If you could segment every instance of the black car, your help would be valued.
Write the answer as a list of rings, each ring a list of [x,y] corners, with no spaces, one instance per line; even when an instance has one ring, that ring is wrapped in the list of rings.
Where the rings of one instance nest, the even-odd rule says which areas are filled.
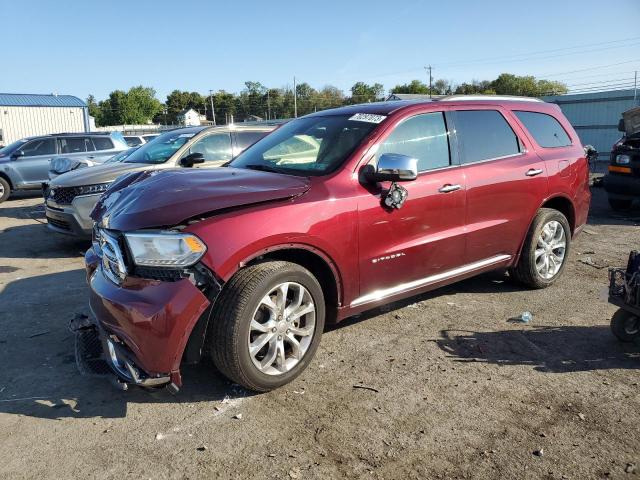
[[[613,146],[608,172],[603,181],[610,205],[615,210],[625,210],[631,207],[634,199],[640,198],[640,106],[624,113],[618,127],[620,131],[624,132],[624,136]]]

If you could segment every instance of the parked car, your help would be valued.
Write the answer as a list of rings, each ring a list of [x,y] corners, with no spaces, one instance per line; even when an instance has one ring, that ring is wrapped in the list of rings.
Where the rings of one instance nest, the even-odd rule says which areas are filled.
[[[578,136],[556,105],[528,99],[452,97],[438,101],[373,103],[322,111],[291,121],[246,150],[223,169],[139,172],[120,179],[103,195],[92,214],[96,223],[92,248],[85,254],[91,307],[106,347],[108,360],[121,381],[144,386],[168,384],[175,390],[181,385],[180,362],[196,361],[202,352],[210,352],[217,369],[234,382],[254,391],[267,391],[290,382],[307,367],[317,349],[324,326],[379,305],[405,298],[491,270],[509,270],[514,279],[532,288],[545,288],[557,281],[565,268],[572,240],[585,226],[590,200],[588,164]]]
[[[625,210],[630,209],[634,200],[640,198],[640,106],[623,113],[623,117],[620,121],[619,130],[625,133],[622,138],[613,145],[607,174],[603,179],[603,184],[608,196],[609,205],[615,210]]]
[[[154,139],[158,137],[161,134],[145,134],[147,135],[143,135],[142,137],[145,142],[149,142]]]
[[[126,142],[129,147],[133,147],[140,146],[148,142],[147,141],[142,135],[125,135],[124,138]]]
[[[228,162],[245,148],[273,130],[277,124],[265,124],[245,126],[211,127],[195,127],[172,130],[163,134],[156,139],[141,146],[121,162],[104,164],[68,172],[53,179],[45,191],[46,216],[49,228],[60,233],[91,237],[92,221],[89,215],[99,197],[117,177],[124,174],[145,170],[156,170],[179,167],[216,167]]]
[[[59,156],[63,156],[73,161],[106,159],[128,148],[121,134],[113,131],[113,133],[68,133],[31,137],[17,141],[0,150],[0,203],[8,198],[11,192],[19,190],[40,189],[43,182],[48,182],[48,173],[51,160]]]

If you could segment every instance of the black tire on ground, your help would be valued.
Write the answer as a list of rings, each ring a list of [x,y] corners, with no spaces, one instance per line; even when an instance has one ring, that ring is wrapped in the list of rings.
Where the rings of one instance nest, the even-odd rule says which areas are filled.
[[[540,208],[536,214],[532,222],[526,237],[520,257],[517,265],[510,270],[510,274],[518,282],[532,288],[538,289],[545,288],[553,284],[561,275],[565,268],[570,251],[571,235],[571,230],[568,222],[565,216],[560,212],[554,209],[544,208]],[[564,230],[566,243],[565,254],[562,265],[559,270],[552,278],[548,279],[543,278],[537,271],[535,263],[535,251],[538,239],[544,226],[549,222],[555,220],[561,225]]]
[[[616,311],[611,320],[611,329],[614,335],[622,342],[634,342],[640,335],[640,317],[622,309]]]
[[[5,178],[1,177],[0,178],[0,203],[1,203],[8,199],[10,195],[11,191],[10,185],[9,184]]]
[[[312,360],[320,342],[325,322],[325,307],[324,296],[320,284],[310,272],[299,265],[283,261],[271,261],[247,267],[236,273],[225,286],[216,302],[208,331],[208,339],[214,364],[223,375],[248,389],[259,392],[269,391],[290,382],[300,374]],[[260,371],[253,363],[249,354],[248,343],[251,321],[255,311],[263,297],[279,284],[285,282],[296,282],[305,287],[312,297],[316,310],[315,329],[311,343],[301,360],[288,372],[277,375],[269,375]]]
[[[625,211],[630,209],[632,204],[632,200],[628,199],[624,199],[614,198],[609,197],[608,200],[609,204],[613,210],[618,211]]]

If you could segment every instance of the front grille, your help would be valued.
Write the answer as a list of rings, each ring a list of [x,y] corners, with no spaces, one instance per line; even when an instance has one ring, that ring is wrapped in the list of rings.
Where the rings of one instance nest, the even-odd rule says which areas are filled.
[[[56,204],[71,204],[75,197],[79,194],[78,187],[55,187],[49,189],[49,198],[53,200]]]
[[[64,221],[55,219],[51,217],[47,217],[48,223],[57,228],[68,231],[71,231],[71,227],[70,224]]]

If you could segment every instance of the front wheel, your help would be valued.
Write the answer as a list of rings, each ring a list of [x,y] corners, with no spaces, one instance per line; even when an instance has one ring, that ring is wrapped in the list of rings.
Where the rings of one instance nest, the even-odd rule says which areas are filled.
[[[537,213],[533,220],[527,235],[518,263],[511,271],[516,280],[532,288],[546,288],[555,282],[563,272],[570,249],[571,233],[569,224],[565,216],[557,210],[542,207]]]
[[[622,309],[619,309],[613,316],[611,322],[611,329],[614,335],[622,342],[634,342],[640,335],[640,317]]]
[[[229,379],[251,390],[262,392],[274,389],[292,381],[307,367],[317,350],[325,323],[325,306],[323,293],[320,284],[310,272],[297,264],[281,261],[272,261],[258,264],[242,269],[228,282],[216,303],[209,330],[209,336],[213,360],[217,368]]]
[[[8,199],[10,194],[10,186],[8,182],[4,178],[0,177],[0,203],[1,203]]]

